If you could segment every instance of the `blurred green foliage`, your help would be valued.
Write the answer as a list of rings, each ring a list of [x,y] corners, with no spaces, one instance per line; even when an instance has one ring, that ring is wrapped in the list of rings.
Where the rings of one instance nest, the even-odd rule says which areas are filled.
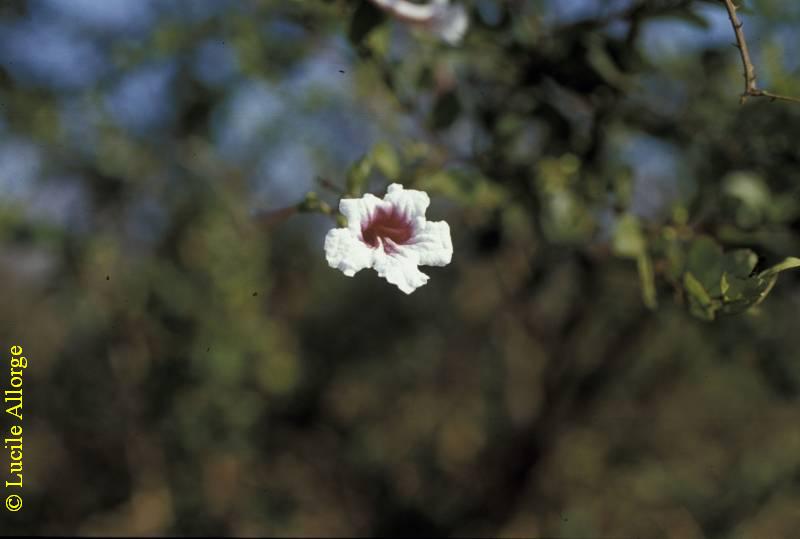
[[[19,167],[1,165],[0,239],[2,243],[0,345],[22,344],[31,363],[25,374],[25,508],[3,519],[8,534],[297,536],[416,535],[702,537],[791,537],[800,524],[800,338],[796,329],[800,280],[800,245],[800,106],[754,99],[740,108],[741,68],[722,4],[697,0],[632,1],[586,9],[537,0],[458,0],[469,9],[471,25],[462,44],[452,48],[427,31],[392,19],[364,0],[296,1],[224,1],[206,18],[165,11],[141,35],[96,31],[87,37],[107,50],[111,67],[94,82],[75,90],[25,78],[7,61],[0,64],[0,161],[23,157],[22,140],[40,156],[24,195],[12,193]],[[430,219],[449,221],[456,250],[452,265],[430,269],[430,283],[407,298],[367,270],[349,280],[325,264],[321,237],[335,222],[339,197],[382,192],[391,181],[430,193]],[[800,69],[784,43],[796,39],[800,14],[793,2],[759,0],[743,11],[761,78],[773,91],[800,96]],[[107,95],[124,76],[156,61],[173,62],[172,97],[156,128],[137,130],[114,116]],[[226,45],[236,61],[227,83],[197,75],[195,52],[209,43]],[[251,84],[270,89],[284,115],[234,108]],[[37,13],[32,3],[9,0],[0,7],[3,24],[12,29]],[[227,147],[219,125],[241,120],[245,136]],[[79,193],[65,219],[58,210],[70,189]],[[352,136],[348,121],[368,122],[367,136]],[[333,124],[336,140],[313,138]],[[317,83],[301,89],[297,79],[307,73]],[[290,181],[274,178],[284,159]],[[291,161],[290,143],[308,151]],[[64,115],[66,105],[78,107],[78,119]],[[306,164],[320,179],[299,176]],[[154,101],[131,114],[144,117]],[[688,35],[681,48],[664,47]],[[267,118],[250,130],[248,119]],[[222,78],[222,61],[210,70]]]

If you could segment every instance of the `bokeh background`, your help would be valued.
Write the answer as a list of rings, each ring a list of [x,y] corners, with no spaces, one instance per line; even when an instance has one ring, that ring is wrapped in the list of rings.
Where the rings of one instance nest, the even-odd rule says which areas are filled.
[[[750,248],[758,257],[757,271],[800,252],[800,105],[752,99],[741,107],[742,68],[722,2],[693,0],[457,0],[469,9],[470,27],[463,42],[452,47],[431,33],[390,19],[360,0],[2,0],[0,18],[0,345],[21,344],[29,361],[24,388],[24,508],[0,519],[4,534],[312,536],[429,535],[593,537],[791,537],[800,526],[800,275],[787,271],[756,310],[705,319],[670,267],[670,254],[699,239],[712,249]],[[391,181],[430,192],[429,219],[449,221],[456,251],[451,265],[429,269],[430,283],[407,297],[368,270],[351,279],[328,267],[321,246],[332,216],[294,210],[310,191],[335,208],[349,177],[380,196]],[[800,3],[792,0],[751,0],[741,12],[761,84],[776,92],[800,95]]]

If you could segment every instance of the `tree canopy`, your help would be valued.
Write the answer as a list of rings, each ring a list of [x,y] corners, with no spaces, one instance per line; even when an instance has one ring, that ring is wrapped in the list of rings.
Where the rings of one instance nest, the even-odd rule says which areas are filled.
[[[34,534],[364,536],[369,535],[717,537],[790,537],[800,524],[800,339],[795,318],[800,303],[800,70],[800,3],[783,0],[500,0],[97,0],[6,0],[0,4],[0,291],[0,346],[22,345],[29,362],[24,374],[24,507],[4,520],[7,532]],[[407,296],[369,270],[348,277],[328,266],[322,244],[330,228],[344,225],[340,199],[383,194],[393,182],[430,195],[429,220],[449,222],[453,247],[449,265],[423,269],[431,281]]]

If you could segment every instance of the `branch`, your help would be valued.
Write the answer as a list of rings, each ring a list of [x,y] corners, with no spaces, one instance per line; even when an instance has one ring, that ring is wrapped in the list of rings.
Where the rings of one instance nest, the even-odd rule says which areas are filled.
[[[317,176],[316,179],[317,183],[322,187],[336,194],[340,197],[344,196],[346,194],[344,190],[332,181],[325,177]]]
[[[287,207],[270,210],[261,210],[255,211],[252,215],[254,222],[258,225],[269,228],[281,223],[297,213],[318,213],[329,216],[335,219],[338,218],[336,214],[328,203],[320,199],[316,193],[312,191],[307,193],[303,201]]]
[[[755,68],[751,60],[749,50],[743,30],[742,31],[743,24],[738,17],[737,12],[738,8],[733,2],[733,0],[722,0],[725,4],[737,41],[736,45],[740,52],[742,61],[744,68],[745,88],[739,103],[744,104],[748,97],[766,97],[773,101],[778,100],[800,103],[800,98],[776,94],[759,88],[758,89],[756,77]]]

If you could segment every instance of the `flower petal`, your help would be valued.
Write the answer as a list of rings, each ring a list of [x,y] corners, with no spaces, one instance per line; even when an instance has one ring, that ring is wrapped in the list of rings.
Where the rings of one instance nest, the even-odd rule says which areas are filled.
[[[348,228],[359,236],[363,225],[367,223],[377,207],[382,204],[382,200],[371,194],[366,194],[360,198],[342,198],[339,205],[340,212],[347,218],[348,224]]]
[[[463,38],[469,26],[469,19],[465,8],[461,5],[448,5],[449,3],[445,1],[439,1],[437,7],[436,13],[433,19],[433,31],[438,34],[440,38],[452,45],[457,45]]]
[[[340,228],[334,228],[327,233],[324,246],[327,261],[331,267],[341,270],[347,276],[352,277],[355,273],[372,265],[375,252],[362,242],[350,229]]]
[[[432,222],[425,221],[423,217],[417,220],[413,242],[410,246],[418,255],[420,265],[441,266],[445,266],[451,262],[453,252],[453,248],[450,231],[448,223],[444,221]]]
[[[394,245],[391,253],[385,253],[383,249],[376,249],[373,266],[379,276],[384,278],[390,283],[395,285],[403,292],[408,294],[427,283],[429,277],[418,269],[419,258],[416,252],[407,246],[400,246]]]
[[[428,194],[422,191],[410,189],[406,190],[399,184],[395,183],[388,186],[387,193],[384,197],[384,201],[389,202],[409,218],[413,220],[419,217],[424,217],[430,201]]]

